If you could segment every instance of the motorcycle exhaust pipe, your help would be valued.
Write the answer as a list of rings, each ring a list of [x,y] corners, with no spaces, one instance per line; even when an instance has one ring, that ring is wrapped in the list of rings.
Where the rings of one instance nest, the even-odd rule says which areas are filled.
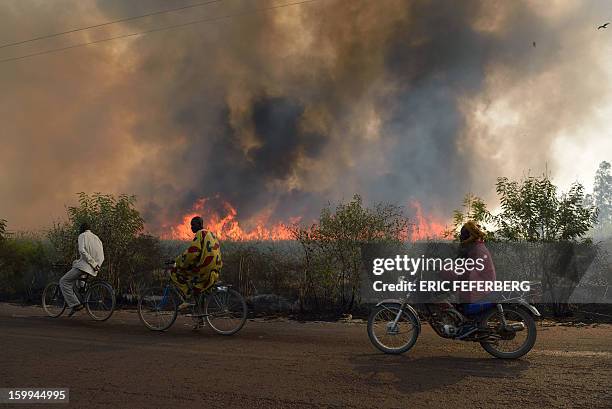
[[[506,325],[506,329],[512,331],[521,331],[525,329],[526,327],[524,323],[520,322],[516,323],[513,323]]]

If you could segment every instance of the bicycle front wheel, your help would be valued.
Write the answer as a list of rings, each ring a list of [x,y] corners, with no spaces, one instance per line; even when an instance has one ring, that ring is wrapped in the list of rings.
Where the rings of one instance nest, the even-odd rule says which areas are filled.
[[[48,315],[53,318],[59,317],[64,312],[66,308],[66,304],[62,293],[59,285],[56,281],[48,284],[45,288],[43,292],[42,299],[42,304],[43,308]]]
[[[231,288],[220,286],[211,293],[205,296],[204,307],[204,313],[207,322],[214,331],[222,335],[232,335],[239,331],[246,323],[247,315],[247,308],[246,303],[241,294]]]
[[[114,291],[111,285],[105,282],[93,282],[86,291],[85,301],[86,309],[91,318],[97,321],[104,321],[110,318],[114,311],[116,300]]]
[[[147,289],[140,297],[138,304],[138,314],[141,321],[147,328],[156,331],[163,331],[168,329],[174,322],[178,315],[178,307],[180,303],[178,294],[169,286],[161,286]]]

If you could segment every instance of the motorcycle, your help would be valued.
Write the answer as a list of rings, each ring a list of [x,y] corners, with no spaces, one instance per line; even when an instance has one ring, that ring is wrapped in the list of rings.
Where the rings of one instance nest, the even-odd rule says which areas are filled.
[[[405,299],[386,299],[379,302],[370,313],[367,327],[369,339],[376,348],[387,354],[403,354],[414,346],[421,331],[421,318],[428,322],[437,335],[443,338],[479,343],[484,350],[495,357],[505,359],[516,359],[528,353],[535,344],[537,336],[535,318],[541,316],[536,308],[525,300],[525,294],[516,295],[496,294],[494,302],[483,301],[469,304],[433,303],[417,303],[412,306],[409,302],[411,293]]]

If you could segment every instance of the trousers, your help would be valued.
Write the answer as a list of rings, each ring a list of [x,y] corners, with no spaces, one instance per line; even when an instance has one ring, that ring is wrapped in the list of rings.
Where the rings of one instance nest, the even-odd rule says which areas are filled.
[[[63,275],[59,281],[60,288],[68,307],[71,308],[81,303],[75,294],[74,289],[74,284],[77,279],[82,275],[86,273],[81,270],[77,268],[73,268]]]

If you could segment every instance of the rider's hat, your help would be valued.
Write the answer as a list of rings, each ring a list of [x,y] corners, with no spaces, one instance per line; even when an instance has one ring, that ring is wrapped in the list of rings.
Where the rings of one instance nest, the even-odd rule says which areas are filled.
[[[468,244],[478,240],[482,240],[486,235],[482,228],[474,221],[470,220],[463,225],[460,232],[460,240],[461,244]]]

